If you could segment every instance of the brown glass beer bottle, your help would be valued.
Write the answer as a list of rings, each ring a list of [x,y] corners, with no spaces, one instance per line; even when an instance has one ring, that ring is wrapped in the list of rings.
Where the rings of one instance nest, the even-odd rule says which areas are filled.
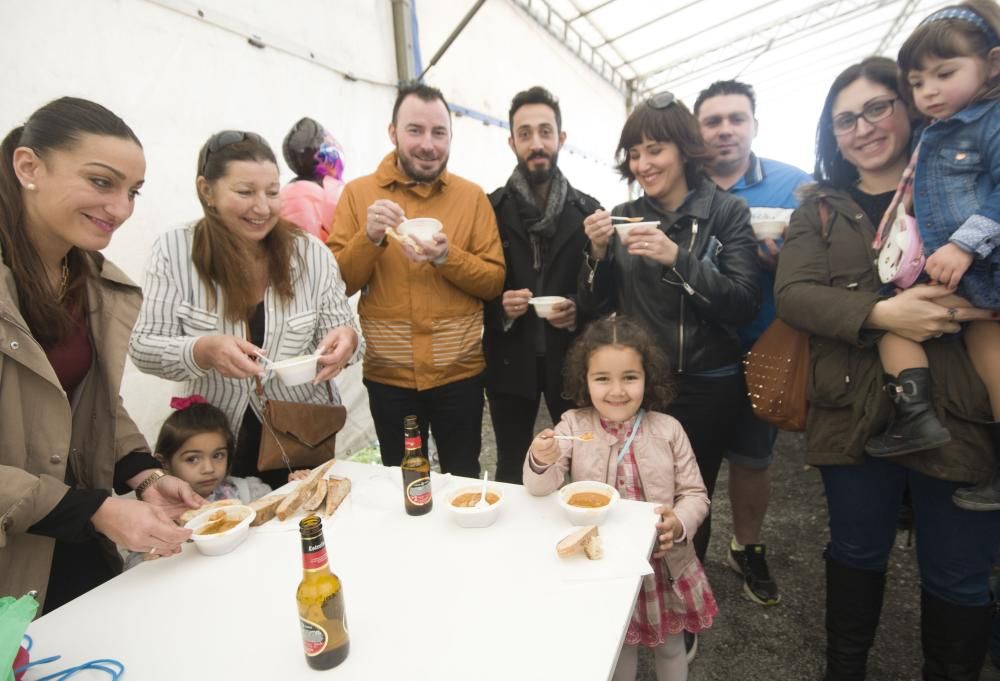
[[[321,519],[315,515],[310,515],[299,522],[303,556],[303,577],[298,587],[296,595],[302,635],[307,664],[314,669],[325,670],[337,666],[347,658],[349,650],[349,638],[343,592],[340,580],[329,568]]]
[[[404,503],[407,514],[415,516],[428,513],[433,505],[431,490],[430,465],[428,458],[423,454],[421,436],[416,416],[407,416],[404,420],[404,454],[401,464],[404,495]]]

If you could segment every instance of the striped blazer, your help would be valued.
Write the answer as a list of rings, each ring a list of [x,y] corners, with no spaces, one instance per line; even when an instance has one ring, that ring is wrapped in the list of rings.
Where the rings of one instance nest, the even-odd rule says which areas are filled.
[[[260,405],[255,396],[255,380],[227,378],[214,371],[201,369],[193,360],[193,346],[199,337],[207,335],[228,335],[247,338],[245,323],[227,320],[222,313],[221,292],[217,291],[218,311],[212,308],[208,292],[198,275],[192,259],[194,226],[163,233],[154,243],[143,290],[144,298],[138,320],[131,335],[128,354],[141,371],[166,379],[186,383],[186,391],[199,394],[226,413],[233,429],[237,433],[248,403],[260,417]],[[349,326],[359,333],[359,344],[351,363],[363,355],[364,343],[348,301],[337,264],[327,248],[315,237],[297,232],[292,268],[293,298],[285,303],[270,286],[265,293],[265,334],[262,346],[270,359],[279,360],[313,352],[328,331],[341,326]],[[320,404],[330,403],[325,385],[286,386],[272,374],[267,374],[264,385],[265,397],[294,402]],[[336,386],[330,381],[336,403],[341,402]]]

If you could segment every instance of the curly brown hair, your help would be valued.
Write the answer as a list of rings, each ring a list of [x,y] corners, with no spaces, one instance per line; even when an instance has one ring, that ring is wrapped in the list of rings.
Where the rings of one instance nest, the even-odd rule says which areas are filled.
[[[593,406],[588,387],[587,377],[589,361],[592,354],[603,347],[614,346],[633,349],[641,356],[645,378],[642,406],[645,410],[664,411],[675,396],[669,363],[666,355],[654,342],[652,337],[642,325],[628,317],[613,314],[590,324],[576,340],[569,351],[563,368],[564,384],[563,397],[580,407]]]

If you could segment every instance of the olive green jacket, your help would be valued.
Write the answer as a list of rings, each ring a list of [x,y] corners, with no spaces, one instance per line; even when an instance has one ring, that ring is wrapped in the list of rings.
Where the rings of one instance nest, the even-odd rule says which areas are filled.
[[[883,387],[883,373],[875,345],[880,333],[863,327],[874,305],[882,299],[873,250],[874,228],[859,206],[845,193],[826,186],[812,185],[804,189],[800,208],[793,214],[777,271],[775,289],[778,316],[793,326],[810,333],[810,369],[807,386],[808,410],[806,430],[807,462],[814,465],[860,464],[866,440],[885,429],[893,407]],[[954,438],[942,448],[895,458],[902,464],[938,479],[973,482],[988,476],[993,467],[990,440],[984,424],[991,420],[988,396],[969,359],[960,339],[953,336],[927,341],[923,345],[929,360],[935,411]],[[821,229],[818,201],[822,198],[830,210],[826,230]]]

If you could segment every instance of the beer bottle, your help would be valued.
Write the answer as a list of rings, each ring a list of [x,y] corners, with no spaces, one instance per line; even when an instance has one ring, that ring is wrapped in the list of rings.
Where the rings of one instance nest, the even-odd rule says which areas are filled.
[[[349,637],[343,592],[340,580],[329,568],[321,519],[313,513],[299,522],[303,556],[303,577],[298,587],[296,596],[307,664],[314,669],[323,670],[333,668],[345,660],[349,651]]]
[[[404,493],[404,503],[407,514],[414,516],[426,514],[432,509],[432,500],[430,470],[430,464],[428,458],[423,454],[421,436],[416,416],[407,416],[404,420],[404,454],[401,464]]]

